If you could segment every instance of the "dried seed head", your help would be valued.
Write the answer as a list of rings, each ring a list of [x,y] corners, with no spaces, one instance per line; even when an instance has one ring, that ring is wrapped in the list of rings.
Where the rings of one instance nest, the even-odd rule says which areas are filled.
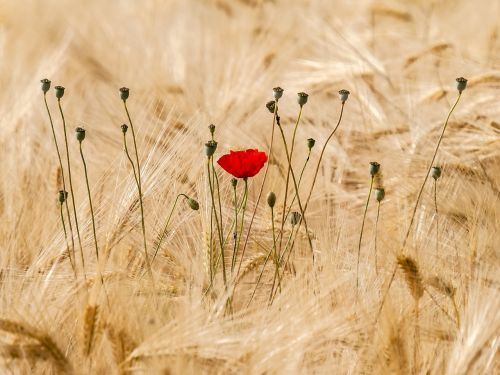
[[[441,168],[438,166],[433,166],[431,170],[431,175],[434,180],[438,180],[440,178],[441,174]]]
[[[313,138],[309,138],[308,140],[307,138],[307,146],[310,151],[314,146],[315,144],[315,140]]]
[[[123,101],[126,101],[128,99],[129,95],[129,88],[125,87],[123,87],[119,89],[120,93],[120,96]]]
[[[269,192],[267,196],[267,201],[268,205],[272,208],[275,206],[276,200],[276,196],[274,192]]]
[[[294,226],[298,224],[301,218],[301,214],[298,212],[295,211],[290,214],[290,222],[292,226]]]
[[[238,181],[236,178],[232,178],[231,181],[231,185],[234,187],[232,188],[236,188]]]
[[[298,95],[297,100],[298,103],[301,107],[307,103],[308,99],[308,94],[307,94],[303,92],[300,92],[296,95]]]
[[[50,88],[51,84],[51,81],[45,78],[41,80],[41,88],[44,94],[48,92]]]
[[[347,100],[350,93],[348,90],[343,89],[339,91],[339,96],[342,103],[345,103]]]
[[[457,86],[457,91],[458,89],[459,93],[462,93],[463,89],[464,91],[467,85],[467,79],[466,79],[463,77],[458,77],[460,78],[456,78]]]
[[[62,86],[55,86],[55,93],[57,98],[60,99],[64,96],[65,88]]]
[[[274,88],[273,89],[273,95],[276,101],[277,101],[282,97],[283,93],[284,90],[280,87],[276,87]]]
[[[124,124],[122,124],[121,127],[122,133],[126,134],[128,129],[128,125]]]
[[[371,176],[374,176],[379,172],[380,168],[380,164],[377,162],[370,162],[369,169],[369,173],[370,171]]]
[[[385,191],[384,188],[376,188],[375,191],[375,195],[378,202],[380,202],[384,199],[385,195]]]
[[[214,124],[210,124],[208,127],[211,135],[212,135],[212,138],[215,132],[215,126]]]
[[[270,101],[266,103],[266,107],[269,111],[269,112],[274,114],[276,105],[276,101],[272,100],[273,101]]]
[[[68,192],[64,191],[65,190],[60,190],[58,193],[58,199],[61,204],[65,202],[68,196]]]
[[[76,136],[77,140],[81,143],[85,138],[86,133],[85,129],[84,129],[80,127],[76,128]]]
[[[199,203],[195,200],[192,198],[188,198],[187,201],[188,204],[191,209],[197,211],[199,208]]]
[[[205,150],[207,157],[212,157],[215,152],[217,148],[217,142],[212,140],[205,144]]]

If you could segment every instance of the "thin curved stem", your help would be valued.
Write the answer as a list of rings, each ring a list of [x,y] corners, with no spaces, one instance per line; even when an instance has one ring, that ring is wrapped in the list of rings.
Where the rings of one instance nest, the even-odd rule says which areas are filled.
[[[284,264],[282,273],[280,274],[274,275],[278,277],[278,286],[275,290],[274,296],[272,297],[271,304],[276,296],[276,295],[278,291],[281,287],[281,283],[285,273],[287,267],[290,261],[291,256],[295,239],[294,239],[290,247],[286,261]],[[296,225],[292,226],[292,231],[291,231],[286,244],[283,252],[281,255],[278,263],[281,264],[283,261],[286,252],[292,239],[293,231],[295,226]]]
[[[377,254],[377,240],[378,228],[378,224],[380,213],[380,209],[381,203],[379,200],[377,210],[377,214],[375,226],[375,237],[374,242],[375,252],[374,256],[375,262],[375,267],[376,275],[378,275],[378,271]]]
[[[126,104],[126,100],[123,100],[124,106],[125,111],[132,131],[132,135],[134,147],[137,170],[137,185],[139,197],[140,205],[141,217],[141,221],[143,237],[143,241],[145,260],[148,273],[152,281],[153,285],[155,284],[154,277],[152,272],[151,265],[147,248],[146,232],[143,203],[142,185],[141,178],[141,172],[136,139],[134,127]]]
[[[369,192],[366,203],[363,218],[360,234],[359,239],[357,256],[356,277],[356,295],[358,295],[359,289],[359,270],[360,256],[362,240],[363,231],[370,199],[373,186],[374,179],[374,175],[372,175],[370,185]]]
[[[302,168],[299,178],[298,185],[300,189],[303,174],[310,158],[311,150],[309,149],[307,158],[306,159]],[[293,205],[297,197],[297,194],[295,193],[293,198],[287,210],[284,221],[286,222],[291,211]]]
[[[247,246],[251,230],[254,220],[259,203],[261,198],[268,173],[269,168],[271,164],[274,139],[275,126],[278,109],[278,100],[276,100],[272,126],[271,139],[269,150],[268,152],[269,158],[264,174],[264,175],[259,192],[248,228],[240,260],[237,271],[236,276],[238,276],[241,270],[242,262],[244,258],[245,251]]]
[[[66,125],[65,119],[61,104],[60,98],[58,98],[58,105],[62,120],[64,133],[65,144],[67,160],[67,164],[69,184],[74,216],[75,224],[80,251],[84,278],[86,278],[85,265],[83,251],[81,240],[77,215],[76,206],[73,187],[72,182],[71,168],[69,150],[67,138]]]
[[[435,205],[436,221],[436,255],[438,255],[439,249],[439,218],[437,200],[437,180],[434,180],[434,201]]]
[[[274,210],[272,206],[271,209],[272,228],[273,242],[273,249],[272,247],[274,261],[275,265],[275,274],[274,276],[270,294],[269,299],[269,303],[271,303],[275,284],[277,275],[279,275],[279,258],[277,253],[276,238],[275,232],[274,215]]]
[[[136,183],[136,186],[138,186],[139,182],[138,182],[136,170],[135,165],[130,156],[128,149],[126,137],[126,133],[123,133],[124,149],[125,152],[128,160],[129,160],[130,164],[131,164],[134,176],[134,179]]]
[[[75,265],[72,260],[67,236],[67,232],[64,218],[63,211],[63,203],[60,203],[60,216],[63,229],[66,246],[66,250],[68,253],[70,259],[70,263],[71,265],[76,279],[77,275]]]
[[[285,217],[285,213],[287,205],[288,189],[289,185],[290,173],[291,172],[294,148],[296,133],[301,117],[303,106],[301,105],[297,119],[294,127],[291,145],[290,148],[290,155],[286,180],[285,188],[285,192],[283,202],[282,218],[281,223],[279,239],[279,246],[280,252],[282,247],[283,231],[284,226],[286,218]]]
[[[402,249],[404,249],[410,234],[411,230],[416,214],[417,209],[424,189],[426,183],[433,165],[442,140],[449,121],[451,115],[458,103],[461,97],[461,93],[460,92],[454,104],[450,110],[447,117],[440,136],[437,143],[433,156],[429,165],[423,182],[420,188],[414,208],[412,214],[410,222],[403,242]]]
[[[237,192],[237,188],[236,184],[233,188],[234,196],[234,210],[235,216],[234,221],[235,225],[235,229],[238,227],[238,209]],[[231,272],[233,272],[236,258],[237,245],[237,234],[236,230],[233,232],[236,236],[234,239],[233,249],[233,253],[231,265]]]
[[[155,247],[155,249],[151,262],[151,266],[161,246],[161,244],[166,235],[168,227],[169,224],[174,211],[177,204],[178,200],[182,195],[186,198],[188,198],[185,194],[181,193],[179,194],[178,194],[171,209],[168,217],[165,223],[164,228],[160,234],[160,236]]]
[[[232,271],[233,271],[235,264],[237,256],[238,251],[240,246],[241,239],[243,232],[244,220],[247,203],[248,197],[248,182],[246,178],[245,177],[244,182],[245,186],[244,187],[243,206],[241,215],[241,219],[239,232],[237,236],[237,241],[236,250],[234,254],[234,264],[232,264]],[[236,230],[236,225],[235,228]]]

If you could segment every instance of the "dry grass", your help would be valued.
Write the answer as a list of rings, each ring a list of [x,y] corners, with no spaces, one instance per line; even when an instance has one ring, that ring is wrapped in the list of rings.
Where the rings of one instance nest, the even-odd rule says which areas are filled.
[[[209,0],[118,2],[104,1],[69,2],[4,0],[0,9],[0,171],[0,373],[193,373],[478,374],[499,373],[500,313],[500,108],[498,104],[500,75],[499,4],[489,1],[391,1]],[[208,294],[210,207],[203,144],[209,139],[208,124],[216,123],[217,156],[236,148],[250,147],[268,150],[272,118],[265,106],[277,84],[286,89],[280,108],[284,132],[290,138],[298,108],[294,93],[304,91],[310,95],[297,134],[293,168],[299,172],[307,155],[306,138],[317,139],[304,175],[303,196],[308,190],[320,149],[335,123],[341,107],[336,92],[343,87],[351,92],[341,125],[326,150],[306,216],[318,263],[313,271],[306,233],[301,228],[293,256],[294,272],[285,272],[280,294],[268,305],[274,268],[270,261],[251,306],[246,307],[267,252],[272,246],[270,212],[261,200],[251,235],[233,298],[232,313],[228,315],[226,301],[233,289],[224,289],[220,269]],[[57,201],[61,179],[39,83],[44,76],[67,88],[62,103],[68,123],[73,176],[87,275],[75,280],[66,250]],[[153,266],[155,289],[145,272],[139,207],[134,180],[122,147],[121,123],[127,122],[117,89],[125,84],[132,89],[128,104],[138,136],[148,239],[151,248],[177,193],[198,198],[199,212],[180,204]],[[431,182],[426,187],[406,249],[400,249],[415,200],[447,112],[456,97],[455,77],[469,77],[468,87],[450,121],[435,163],[444,170],[438,185],[439,225],[439,253],[435,252],[436,222]],[[375,160],[381,163],[386,194],[378,226],[378,275],[373,263],[376,204],[368,208],[361,251],[359,293],[356,299],[356,257],[363,210],[369,184],[368,163]],[[104,289],[97,268],[84,176],[73,128],[86,127],[85,149],[100,248]],[[283,146],[277,141],[264,192],[273,191],[282,202],[287,164]],[[229,229],[233,212],[230,176],[220,173],[225,234]],[[263,174],[250,181],[246,223],[251,217]],[[63,136],[53,91],[47,96],[59,137]],[[382,300],[394,268],[395,278],[379,316]]]

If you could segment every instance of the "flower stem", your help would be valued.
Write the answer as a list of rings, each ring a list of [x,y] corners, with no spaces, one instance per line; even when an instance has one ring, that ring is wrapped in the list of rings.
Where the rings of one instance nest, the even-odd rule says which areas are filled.
[[[129,161],[132,167],[134,177],[135,183],[136,181],[136,186],[138,186],[138,182],[136,170],[135,165],[130,156],[128,149],[126,137],[126,135],[124,132],[123,136],[124,146],[124,150]]]
[[[58,98],[58,105],[62,120],[64,133],[65,144],[67,160],[68,177],[72,203],[76,230],[78,239],[81,257],[83,273],[86,279],[85,265],[82,245],[81,240],[77,215],[74,193],[72,182],[71,168],[69,150],[67,138],[66,125],[65,119],[61,104],[60,98]]]
[[[378,227],[378,223],[379,219],[381,202],[379,201],[378,203],[376,220],[375,227],[375,238],[374,242],[375,248],[375,252],[374,256],[375,262],[375,267],[376,275],[378,275],[378,271],[377,254],[377,241]]]
[[[234,239],[232,262],[231,263],[231,273],[232,271],[233,273],[235,264],[237,248],[237,234],[236,229],[238,226],[238,211],[237,190],[237,186],[236,183],[233,187],[234,199],[234,211],[235,215],[234,222],[234,232],[236,236]]]
[[[275,265],[275,273],[271,290],[269,297],[269,303],[271,303],[275,284],[277,275],[279,275],[279,263],[277,251],[276,240],[275,230],[274,217],[274,209],[275,208],[271,207],[272,230],[273,240],[273,249],[272,247],[273,254],[273,258]],[[283,211],[284,213],[284,208]]]
[[[76,278],[77,276],[75,265],[72,260],[69,245],[68,240],[66,227],[63,212],[63,203],[60,203],[60,216],[64,234],[64,236],[66,244],[66,250],[68,253],[70,259],[70,263]]]
[[[55,132],[55,130],[51,114],[48,105],[46,97],[46,93],[44,93],[44,101],[49,119],[52,134],[54,143],[55,146],[60,168],[61,169],[62,185],[63,190],[66,191],[66,187],[64,170],[60,151]],[[68,203],[66,198],[65,201],[65,206],[68,219],[68,225],[71,238],[71,251],[73,255],[73,261],[75,264],[71,266],[74,267],[76,273],[76,257],[74,239],[70,213]],[[70,254],[70,262],[71,260],[71,252]],[[64,225],[64,221],[63,219],[63,227]]]
[[[279,246],[280,252],[282,247],[283,231],[286,218],[285,217],[285,213],[287,205],[288,190],[289,184],[290,174],[292,167],[292,163],[296,133],[300,120],[302,112],[303,106],[300,106],[299,113],[294,127],[292,139],[290,149],[290,156],[288,162],[288,167],[285,187],[285,191],[283,203],[283,207],[281,224],[280,231]],[[298,194],[298,192],[295,193]]]
[[[423,182],[420,188],[413,210],[410,222],[403,242],[402,249],[404,249],[410,234],[411,230],[416,214],[417,209],[426,183],[433,165],[442,140],[450,118],[452,113],[457,105],[461,97],[461,93],[460,92],[454,104],[450,110],[447,117],[442,130],[441,134],[439,138],[434,152],[426,174]]]
[[[152,272],[151,265],[147,248],[146,232],[143,203],[142,185],[141,178],[141,172],[136,139],[134,127],[127,107],[126,100],[123,100],[124,106],[125,111],[132,131],[132,135],[134,147],[137,170],[137,178],[136,180],[139,198],[141,215],[141,221],[143,237],[143,242],[145,259],[147,270],[153,284],[155,284],[154,277]]]
[[[212,182],[215,189],[216,186],[217,192],[218,205],[219,211],[220,229],[222,238],[224,238],[223,222],[222,213],[221,201],[220,194],[220,189],[218,176],[215,170],[213,161],[213,157],[210,158],[212,173],[213,178]]]
[[[437,196],[437,180],[434,180],[434,201],[435,205],[436,221],[436,256],[438,255],[439,249],[439,217],[438,213]]]
[[[373,187],[374,177],[372,174],[371,178],[371,182],[370,185],[369,192],[366,203],[364,212],[362,224],[360,234],[358,248],[357,257],[356,278],[356,295],[358,295],[359,289],[359,272],[360,254],[361,250],[362,238],[364,227],[367,212],[371,195],[372,189]]]
[[[288,255],[286,261],[283,266],[283,270],[281,274],[277,273],[274,277],[278,277],[278,286],[275,290],[274,296],[272,297],[271,301],[271,305],[278,291],[281,287],[281,283],[284,276],[284,274],[288,265],[290,261],[291,255],[293,249],[294,239],[292,242],[292,240],[293,231],[295,226],[296,225],[292,226],[292,231],[291,231],[284,250],[279,259],[278,264],[282,264],[285,254],[288,248]],[[289,246],[290,244],[291,242],[291,246]]]
[[[252,215],[248,228],[239,263],[238,268],[236,275],[237,276],[239,275],[244,257],[245,252],[248,242],[251,230],[256,213],[263,191],[266,180],[268,173],[269,168],[271,164],[273,147],[274,140],[274,136],[276,120],[278,109],[278,99],[275,103],[275,108],[273,116],[272,128],[271,135],[271,139],[268,153],[269,157],[268,163],[267,163],[263,178],[258,196]]]
[[[310,158],[311,151],[309,148],[308,154],[301,171],[299,178],[298,185],[300,189],[303,174]],[[291,211],[293,204],[295,201],[297,197],[297,194],[295,193],[293,198],[287,210],[284,221],[286,222]]]
[[[244,220],[247,203],[248,197],[248,183],[247,178],[244,178],[244,193],[243,197],[241,219],[239,232],[237,235],[237,241],[236,248],[234,253],[234,257],[232,265],[232,271],[233,271],[236,261],[237,255],[240,245],[241,239],[243,232]],[[237,227],[237,222],[235,225],[235,231]],[[237,216],[237,212],[236,210],[236,214]]]

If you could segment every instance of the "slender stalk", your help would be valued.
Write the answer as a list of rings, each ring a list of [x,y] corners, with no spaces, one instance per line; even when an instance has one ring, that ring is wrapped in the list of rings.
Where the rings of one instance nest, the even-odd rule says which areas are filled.
[[[218,217],[215,212],[216,226],[218,232],[221,254],[222,265],[223,271],[223,277],[224,283],[227,289],[227,279],[225,261],[223,241]],[[211,197],[212,205],[212,209],[215,210],[214,188],[211,176],[212,175],[211,170],[211,156],[207,160],[207,168]]]
[[[423,182],[420,188],[414,208],[412,214],[410,222],[403,242],[402,249],[404,249],[410,234],[411,230],[416,214],[417,209],[426,183],[433,165],[442,140],[450,118],[452,113],[457,105],[461,97],[461,92],[460,92],[454,104],[450,110],[447,117],[443,127],[442,132],[439,138],[434,152],[426,174]]]
[[[374,257],[375,261],[375,267],[376,275],[378,275],[378,271],[377,254],[377,240],[378,228],[378,224],[380,213],[380,208],[381,202],[379,201],[378,203],[376,220],[375,227],[375,237],[374,241],[375,251]]]
[[[235,264],[237,248],[237,239],[238,235],[236,231],[236,229],[238,226],[238,211],[237,190],[237,186],[235,183],[233,187],[234,197],[234,206],[235,220],[234,218],[235,228],[234,233],[236,236],[234,239],[232,262],[231,263],[231,271],[233,274]]]
[[[434,201],[435,205],[436,221],[436,255],[438,254],[439,250],[439,217],[438,213],[437,196],[437,180],[434,180]]]
[[[48,105],[46,97],[46,92],[43,95],[45,105],[49,119],[51,130],[60,168],[61,169],[62,185],[63,190],[66,191],[66,187],[64,170],[60,151],[51,114]],[[71,249],[73,256],[73,260],[75,263],[72,267],[76,267],[76,258],[74,239],[73,235],[73,231],[69,209],[67,199],[64,200],[65,206],[68,218],[68,224],[69,230],[71,237]],[[63,222],[63,226],[65,226],[64,221]],[[66,239],[67,242],[67,236]],[[70,258],[71,261],[71,255]]]
[[[301,171],[299,178],[298,185],[300,189],[303,174],[310,158],[311,151],[309,148],[308,154]],[[293,198],[289,206],[288,207],[285,217],[285,222],[286,222],[291,211],[293,205],[297,197],[297,194],[295,193]]]
[[[247,178],[244,178],[244,186],[243,207],[242,209],[240,227],[239,232],[237,236],[237,240],[236,251],[234,254],[234,264],[232,264],[232,271],[234,268],[238,252],[240,245],[241,239],[243,232],[244,220],[247,203],[248,197],[248,183]],[[235,228],[236,230],[236,225]]]
[[[160,234],[160,236],[155,247],[154,255],[153,256],[151,261],[151,265],[153,263],[156,256],[161,246],[161,244],[166,235],[168,227],[169,224],[174,211],[177,204],[178,200],[182,195],[186,198],[188,198],[185,194],[181,193],[179,194],[178,194],[171,209],[167,219],[165,223],[164,228]]]
[[[237,271],[236,276],[238,276],[241,270],[242,262],[244,258],[245,251],[247,246],[251,230],[256,213],[263,191],[266,179],[268,174],[269,168],[271,164],[274,139],[275,126],[278,109],[278,99],[275,103],[275,108],[273,116],[271,139],[270,145],[268,153],[269,157],[268,163],[267,163],[260,189],[258,196],[247,231],[247,232],[240,260]]]
[[[275,274],[274,276],[270,294],[269,299],[269,303],[271,303],[275,284],[276,278],[279,273],[279,258],[277,253],[276,238],[275,232],[274,215],[274,209],[275,208],[271,207],[272,230],[273,240],[273,249],[272,247],[274,261],[275,265]],[[284,208],[283,211],[284,213]]]
[[[324,144],[322,149],[320,155],[316,168],[312,183],[309,192],[307,199],[305,203],[305,210],[307,209],[317,178],[320,166],[324,153],[329,142],[337,130],[340,125],[342,119],[344,107],[345,102],[342,102],[341,109],[338,121],[335,127],[328,137]]]
[[[279,246],[280,252],[282,247],[283,231],[286,219],[285,217],[285,213],[287,205],[288,189],[289,185],[290,173],[291,172],[294,148],[296,133],[300,120],[302,112],[303,106],[301,105],[297,119],[294,127],[291,145],[290,148],[290,157],[287,174],[285,188],[285,192],[283,202],[282,218],[281,223],[279,239]]]
[[[220,193],[220,189],[218,176],[215,170],[213,161],[213,157],[210,158],[212,173],[213,179],[213,183],[214,189],[216,186],[217,192],[218,205],[219,211],[220,229],[222,238],[224,238],[224,231],[223,224],[222,211]]]
[[[290,168],[295,189],[298,203],[301,214],[301,218],[299,224],[300,226],[300,222],[304,221],[305,228],[312,256],[313,265],[315,260],[311,237],[310,236],[307,223],[305,216],[304,208],[301,201],[300,197],[299,190],[295,174],[293,168]],[[283,130],[280,124],[278,122],[278,127],[280,131],[284,145],[288,163],[291,167],[290,156],[286,140]]]
[[[64,236],[66,244],[66,250],[68,253],[70,259],[70,263],[75,274],[75,279],[77,276],[76,269],[72,259],[71,256],[68,240],[66,227],[63,212],[63,203],[60,203],[60,216],[64,234]]]
[[[278,277],[278,286],[275,290],[275,292],[271,301],[271,305],[278,291],[281,287],[281,283],[285,273],[287,267],[290,261],[291,255],[293,248],[294,239],[289,248],[290,243],[292,240],[293,230],[295,226],[296,225],[292,226],[292,231],[291,231],[283,252],[281,255],[278,263],[281,264],[283,261],[286,252],[289,247],[288,255],[286,261],[283,266],[283,270],[281,274],[276,274],[274,275]]]
[[[124,150],[129,161],[132,167],[135,182],[138,187],[139,182],[138,182],[136,170],[135,165],[130,156],[128,149],[126,137],[126,135],[124,132],[123,136],[124,146]]]
[[[82,264],[82,268],[85,279],[86,278],[85,265],[82,245],[81,240],[77,215],[76,206],[73,187],[72,182],[71,168],[69,150],[67,138],[66,124],[64,115],[61,104],[60,98],[58,98],[58,105],[63,125],[65,143],[67,162],[68,175],[70,191],[73,209],[75,224],[77,235],[80,251]]]
[[[136,139],[134,127],[127,107],[126,100],[123,100],[124,106],[125,111],[132,131],[132,135],[134,147],[137,170],[137,185],[139,197],[141,216],[141,221],[143,237],[143,241],[145,260],[148,273],[154,285],[155,284],[148,252],[147,248],[146,233],[143,202],[142,186],[141,177],[141,172]]]
[[[362,224],[360,234],[358,246],[357,258],[356,277],[356,295],[358,295],[359,289],[359,270],[360,256],[362,240],[363,231],[370,199],[372,190],[373,189],[374,175],[371,176],[371,181],[370,185],[369,192],[366,203],[364,212]]]

